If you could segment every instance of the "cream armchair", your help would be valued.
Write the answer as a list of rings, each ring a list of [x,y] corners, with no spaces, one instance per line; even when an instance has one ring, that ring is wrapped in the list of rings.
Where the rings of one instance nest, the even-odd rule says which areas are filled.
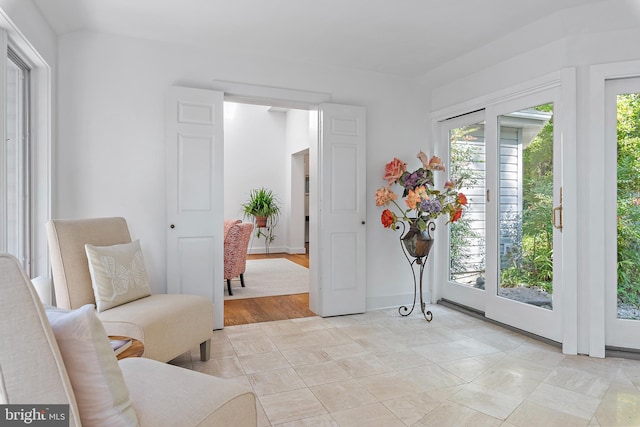
[[[134,425],[160,427],[187,426],[257,426],[255,395],[249,387],[233,380],[223,379],[145,358],[132,358],[116,361],[103,328],[98,324],[94,334],[87,334],[81,323],[68,320],[66,332],[55,320],[49,321],[50,309],[46,313],[34,288],[14,257],[7,254],[0,254],[0,391],[0,403],[30,406],[68,405],[68,425],[72,427],[83,425]],[[103,419],[102,414],[122,420],[127,413],[127,423]],[[88,314],[95,319],[92,308]],[[87,312],[86,307],[75,312]]]
[[[211,301],[202,296],[174,294],[153,294],[97,313],[109,335],[129,336],[144,342],[144,357],[164,362],[171,360],[200,344],[200,360],[207,361],[210,356],[210,346],[213,327],[213,306]],[[96,304],[85,246],[87,244],[102,247],[132,242],[125,218],[115,217],[71,220],[52,220],[47,223],[47,233],[52,267],[56,306],[65,309],[76,309],[86,304]]]

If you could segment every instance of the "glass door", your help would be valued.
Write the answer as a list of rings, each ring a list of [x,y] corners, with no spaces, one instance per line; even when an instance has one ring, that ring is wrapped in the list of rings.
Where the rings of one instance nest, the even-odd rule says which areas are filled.
[[[484,110],[441,122],[442,140],[448,144],[444,151],[448,153],[449,175],[450,179],[456,181],[462,180],[461,192],[467,197],[467,208],[462,218],[446,227],[448,234],[447,254],[443,258],[448,260],[447,264],[441,263],[440,266],[446,277],[441,277],[437,282],[445,284],[440,291],[443,298],[481,311],[485,308],[484,295],[486,276],[486,203],[485,199],[486,189],[486,152]]]
[[[562,233],[562,195],[559,133],[553,124],[557,121],[555,107],[560,90],[550,90],[493,106],[487,110],[487,138],[491,142],[487,148],[487,170],[492,172],[487,176],[487,216],[491,222],[487,228],[486,316],[501,322],[561,343],[562,332],[559,301],[561,296],[560,281],[554,278],[560,277]]]
[[[640,78],[607,80],[605,87],[605,127],[606,135],[605,158],[605,228],[605,280],[605,317],[605,343],[610,348],[640,349],[640,119]]]
[[[562,229],[563,225],[560,120],[558,108],[561,92],[559,86],[488,106],[485,110],[440,122],[441,135],[439,150],[447,155],[450,178],[463,181],[461,190],[467,197],[468,205],[460,221],[447,225],[448,245],[439,247],[436,274],[436,296],[484,312],[486,317],[557,342],[562,342]]]

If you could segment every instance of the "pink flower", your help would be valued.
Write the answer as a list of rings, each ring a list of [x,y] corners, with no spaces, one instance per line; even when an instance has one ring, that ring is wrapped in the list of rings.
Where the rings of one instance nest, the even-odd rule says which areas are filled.
[[[424,152],[420,151],[416,157],[422,162],[424,169],[431,170],[439,170],[444,171],[445,169],[444,164],[443,166],[442,161],[438,156],[433,156],[431,159],[427,160],[427,156]]]
[[[438,157],[437,156],[433,156],[425,167],[425,169],[432,170],[437,170],[444,171],[445,169],[444,165],[442,164],[442,160]]]
[[[436,156],[429,157],[421,150],[417,156],[421,163],[420,167],[413,171],[408,171],[406,163],[394,157],[392,161],[386,164],[384,178],[388,184],[375,190],[375,198],[376,206],[389,207],[382,212],[381,220],[383,227],[398,230],[397,222],[412,222],[412,218],[419,218],[422,225],[426,226],[427,222],[437,219],[440,215],[447,215],[449,223],[458,221],[463,215],[465,206],[468,202],[467,197],[458,190],[462,187],[462,181],[444,178],[444,186],[442,190],[434,188],[434,171],[445,171],[445,167],[441,159]],[[397,184],[403,188],[402,193],[395,194],[391,189],[393,184]],[[400,206],[398,199],[404,199],[406,208]],[[397,208],[398,212],[394,213],[391,209]]]
[[[385,173],[383,179],[387,180],[389,186],[395,182],[403,175],[406,170],[406,164],[397,158],[394,158],[391,162],[387,163],[385,167]]]
[[[421,151],[417,154],[417,158],[422,162],[423,166],[425,169],[429,169],[429,163],[427,155],[423,152]]]
[[[398,196],[388,187],[382,187],[376,190],[375,196],[376,202],[376,206],[388,205],[392,200],[396,200]]]

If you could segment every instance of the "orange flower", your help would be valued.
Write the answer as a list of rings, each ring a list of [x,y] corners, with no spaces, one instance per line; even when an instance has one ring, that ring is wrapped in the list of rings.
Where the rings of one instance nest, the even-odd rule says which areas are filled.
[[[387,180],[389,186],[395,182],[403,175],[406,170],[406,164],[397,158],[394,158],[391,162],[387,163],[385,167],[385,173],[383,179]]]
[[[462,214],[462,209],[460,208],[451,214],[450,221],[451,222],[455,222],[461,218]]]
[[[382,225],[386,228],[390,228],[396,221],[396,217],[395,214],[388,209],[385,209],[382,213],[381,217],[381,221]]]
[[[405,200],[405,202],[408,208],[412,209],[416,209],[417,204],[420,203],[421,199],[419,195],[413,190],[409,190],[408,194]]]
[[[388,205],[392,200],[396,200],[398,196],[388,187],[382,187],[376,190],[375,196],[376,202],[376,206]]]
[[[462,193],[458,193],[457,199],[457,203],[464,206],[468,204],[466,196]]]
[[[420,198],[420,201],[425,200],[429,200],[429,195],[428,195],[426,187],[423,185],[416,188],[415,187],[415,191],[416,195]]]

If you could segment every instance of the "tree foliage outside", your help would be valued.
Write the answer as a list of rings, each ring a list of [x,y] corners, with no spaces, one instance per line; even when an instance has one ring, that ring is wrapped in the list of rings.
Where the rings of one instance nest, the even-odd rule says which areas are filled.
[[[520,170],[522,183],[522,211],[503,213],[501,217],[501,235],[504,240],[510,242],[510,247],[502,257],[501,266],[500,285],[504,287],[524,286],[540,288],[552,293],[553,247],[553,230],[551,214],[553,205],[553,116],[542,127],[536,136],[523,151]],[[450,279],[464,283],[465,278],[485,277],[485,248],[484,237],[474,230],[472,219],[468,216],[462,220],[450,226]],[[452,130],[450,136],[451,176],[457,179],[463,179],[465,188],[484,185],[484,156],[480,150],[481,144],[473,135],[483,134],[482,125],[473,125]],[[553,112],[553,104],[543,104],[532,109],[543,112]],[[470,255],[474,255],[480,262],[470,262]],[[473,210],[473,201],[470,201],[469,209]]]
[[[509,229],[503,231],[513,239],[514,245],[505,257],[508,267],[501,269],[500,286],[505,287],[524,286],[541,288],[549,293],[553,292],[552,282],[553,278],[553,227],[552,223],[553,189],[553,116],[543,126],[537,135],[522,152],[522,214],[514,213],[515,217],[508,221],[502,221]],[[545,104],[532,108],[538,111],[553,112],[553,104]]]
[[[553,242],[552,210],[553,206],[553,118],[551,118],[523,151],[522,168],[522,212],[508,214],[501,219],[504,226],[502,233],[515,243],[504,260],[508,266],[501,269],[500,285],[504,287],[522,286],[539,287],[552,294]],[[640,307],[640,93],[618,95],[617,107],[617,257],[618,303]],[[479,162],[478,147],[468,143],[474,139],[471,135],[479,126],[456,129],[451,133],[451,173],[453,177],[465,179],[465,186],[476,185],[484,179],[473,166]],[[483,262],[478,265],[471,265],[468,261],[470,242],[480,238],[467,219],[451,225],[451,261],[450,272],[452,280],[468,273],[484,271],[484,244],[481,245]],[[533,108],[538,111],[553,112],[553,104],[545,104]]]
[[[640,159],[640,93],[618,95],[617,110],[617,232],[617,259],[618,303],[640,306]]]
[[[460,220],[450,225],[450,279],[462,283],[475,283],[477,277],[484,277],[485,269],[485,249],[484,238],[472,226],[472,220],[467,216],[463,216]],[[483,124],[478,124],[450,130],[450,173],[451,179],[458,181],[462,180],[465,189],[470,189],[484,183],[484,157],[481,151],[481,145],[474,134],[484,134]],[[468,211],[473,211],[477,201],[469,197]],[[473,258],[480,260],[476,262],[469,261]]]

